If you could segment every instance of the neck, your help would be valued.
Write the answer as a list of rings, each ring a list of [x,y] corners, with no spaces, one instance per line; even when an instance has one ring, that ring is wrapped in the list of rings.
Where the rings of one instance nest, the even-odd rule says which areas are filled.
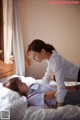
[[[46,56],[46,58],[48,61],[53,53],[48,53],[47,51]]]

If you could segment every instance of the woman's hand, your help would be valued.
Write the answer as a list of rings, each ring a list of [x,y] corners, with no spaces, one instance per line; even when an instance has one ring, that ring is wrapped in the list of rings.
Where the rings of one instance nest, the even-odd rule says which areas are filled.
[[[63,106],[63,103],[57,102],[57,107]]]

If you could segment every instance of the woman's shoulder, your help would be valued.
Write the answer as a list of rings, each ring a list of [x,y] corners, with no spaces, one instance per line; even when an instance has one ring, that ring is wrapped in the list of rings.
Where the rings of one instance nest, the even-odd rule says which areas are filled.
[[[64,59],[59,53],[55,52],[54,52],[51,57],[49,63],[53,66],[51,67],[56,67],[54,68],[61,66],[59,65],[63,64]]]
[[[61,58],[63,57],[57,52],[55,51],[54,50],[50,58],[50,62],[55,61],[56,61]]]

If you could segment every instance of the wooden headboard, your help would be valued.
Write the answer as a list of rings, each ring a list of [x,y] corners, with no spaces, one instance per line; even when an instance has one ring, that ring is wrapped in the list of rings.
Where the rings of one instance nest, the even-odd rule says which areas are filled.
[[[2,78],[10,76],[14,74],[15,74],[14,63],[8,64],[4,63],[4,61],[0,60],[0,78]]]

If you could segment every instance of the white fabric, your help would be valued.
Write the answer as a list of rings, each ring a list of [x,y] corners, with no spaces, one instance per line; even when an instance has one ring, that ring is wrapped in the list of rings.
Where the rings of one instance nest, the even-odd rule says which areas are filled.
[[[10,119],[13,120],[22,120],[24,116],[26,110],[28,106],[28,102],[26,97],[22,96],[22,97],[16,92],[2,86],[4,85],[0,83],[0,111],[6,110],[10,110]],[[1,119],[1,115],[0,117]]]
[[[69,82],[70,80],[77,81],[78,72],[79,70],[79,66],[77,65],[75,65],[65,59],[61,56],[55,51],[54,50],[52,55],[51,56],[49,61],[48,59],[48,65],[47,70],[44,77],[43,76],[43,81],[47,83],[51,82],[50,81],[50,75],[51,67],[53,71],[56,79],[57,86],[57,90],[56,95],[57,101],[63,103],[64,101],[65,96],[67,92],[64,82],[64,81],[68,80]]]
[[[10,56],[13,50],[14,59],[15,57],[16,74],[25,76],[25,65],[24,52],[23,41],[22,36],[21,25],[20,21],[19,8],[19,0],[3,0],[3,19],[5,24],[4,25],[4,52],[5,50],[4,55],[4,61],[7,63],[9,63]],[[13,39],[13,44],[12,42]]]
[[[69,105],[66,106],[57,108],[58,109],[43,109],[36,107],[30,107],[27,109],[24,117],[23,120],[28,120],[26,119],[31,120],[80,120],[80,107]]]
[[[5,82],[9,80],[10,76],[7,77],[1,78],[0,79],[0,83],[1,83]]]
[[[2,25],[4,25],[4,52],[5,50],[4,55],[4,61],[7,63],[9,63],[10,56],[12,51],[12,29],[13,15],[13,11],[12,13],[13,7],[13,0],[3,0],[3,20],[4,22],[2,23],[6,23]]]
[[[18,99],[14,101],[13,102],[12,104],[8,106],[5,110],[10,110],[10,120],[22,120],[25,114],[26,109],[27,111],[28,103],[26,97],[23,96]]]
[[[14,12],[14,16],[13,31],[13,53],[15,58],[16,74],[18,75],[25,76],[25,62],[24,53],[23,40],[22,36],[21,25],[19,11],[19,0],[14,0],[13,3],[14,3],[13,8]]]
[[[18,100],[20,97],[20,95],[16,92],[2,86],[0,86],[0,110],[3,110],[4,109],[13,103],[14,100]]]

